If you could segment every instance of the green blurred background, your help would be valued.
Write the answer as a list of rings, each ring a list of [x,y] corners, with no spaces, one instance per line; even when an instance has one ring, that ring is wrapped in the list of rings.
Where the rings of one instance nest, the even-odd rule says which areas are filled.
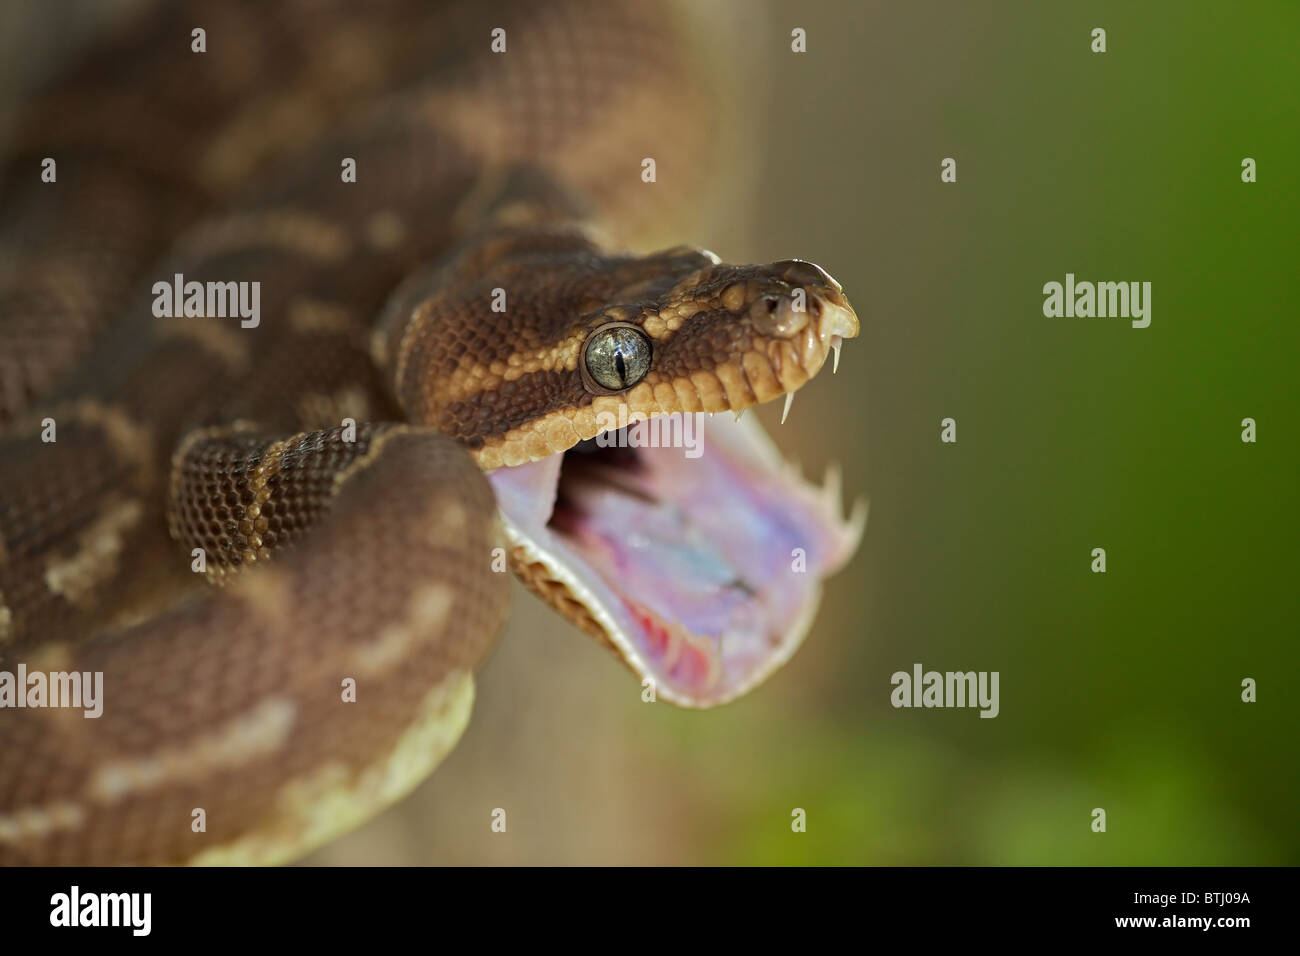
[[[758,146],[731,175],[756,178],[748,204],[695,240],[732,260],[815,259],[841,280],[864,321],[861,338],[846,345],[839,375],[811,382],[782,428],[777,407],[759,410],[775,439],[816,478],[831,459],[843,462],[847,494],[869,494],[872,510],[861,552],[829,586],[821,615],[796,658],[756,693],[712,713],[641,703],[639,686],[619,664],[518,590],[509,631],[479,678],[475,718],[457,750],[407,802],[310,858],[311,863],[1295,864],[1300,861],[1297,680],[1296,396],[1300,5],[1293,3],[952,3],[750,3],[718,19],[739,71],[757,71]],[[920,662],[928,669],[1000,671],[1001,714],[891,708],[890,675]],[[1080,279],[1151,281],[1153,313],[1147,330],[1117,319],[1045,319],[1041,286],[1070,272]],[[808,53],[790,53],[791,28],[807,29]],[[957,444],[939,442],[942,418],[957,420]],[[1107,573],[1090,573],[1092,548],[1107,549]],[[1258,443],[1241,443],[1242,418],[1258,421]],[[957,183],[940,182],[942,158],[957,159]],[[1241,183],[1241,160],[1258,161],[1258,183]],[[1092,28],[1107,30],[1107,53],[1090,52]],[[507,833],[490,832],[490,812],[507,809]],[[1240,701],[1244,677],[1258,681],[1258,702]],[[792,808],[807,810],[807,833],[791,832]],[[1093,807],[1107,810],[1107,833],[1091,832]]]
[[[836,377],[820,377],[801,393],[784,428],[772,406],[760,411],[773,436],[817,478],[829,459],[843,462],[848,493],[869,494],[872,511],[861,553],[829,586],[821,617],[795,660],[753,695],[711,713],[642,704],[635,680],[520,595],[512,627],[480,679],[477,716],[457,751],[407,805],[314,858],[319,862],[581,862],[911,864],[1292,864],[1300,862],[1297,679],[1297,279],[1300,5],[1255,3],[783,3],[729,20],[730,39],[768,75],[754,204],[703,240],[727,259],[764,261],[791,255],[815,259],[841,280],[865,323]],[[990,721],[972,710],[891,708],[889,675],[919,662],[934,670],[999,670],[1002,713]],[[1152,281],[1152,323],[1043,317],[1043,284],[1069,272],[1081,279]],[[507,834],[490,834],[487,814],[498,805],[510,814]],[[808,53],[788,52],[792,27],[807,29]],[[957,419],[957,444],[940,443],[940,419]],[[957,183],[940,183],[942,158],[957,159]],[[1107,29],[1107,53],[1090,52],[1092,28]],[[1258,443],[1241,442],[1242,418],[1258,421]],[[1091,573],[1092,548],[1107,549],[1107,573]],[[1258,681],[1258,702],[1241,702],[1242,678]],[[792,808],[807,810],[807,833],[791,832]],[[1245,156],[1258,161],[1257,183],[1240,181]],[[1092,808],[1107,810],[1107,832],[1092,833]]]

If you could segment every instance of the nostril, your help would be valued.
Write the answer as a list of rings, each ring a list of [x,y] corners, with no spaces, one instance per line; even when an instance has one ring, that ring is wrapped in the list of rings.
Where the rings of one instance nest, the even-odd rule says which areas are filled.
[[[808,322],[808,312],[804,309],[796,309],[791,295],[766,295],[755,301],[750,311],[750,317],[756,330],[761,334],[768,336],[789,337],[801,330]]]

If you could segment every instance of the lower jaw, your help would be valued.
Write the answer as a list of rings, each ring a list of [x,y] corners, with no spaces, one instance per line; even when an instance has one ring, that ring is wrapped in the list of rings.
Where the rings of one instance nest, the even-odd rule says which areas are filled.
[[[841,519],[837,479],[818,490],[784,462],[753,417],[741,422],[703,415],[664,416],[604,435],[558,456],[488,473],[496,491],[517,572],[529,587],[572,620],[607,641],[639,677],[652,679],[657,697],[682,706],[709,707],[731,700],[758,684],[794,654],[816,612],[822,579],[839,568],[855,550],[866,512]]]

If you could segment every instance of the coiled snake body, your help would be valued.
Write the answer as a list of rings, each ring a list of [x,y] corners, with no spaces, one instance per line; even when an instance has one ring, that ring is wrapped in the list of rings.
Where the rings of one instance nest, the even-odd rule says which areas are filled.
[[[841,288],[819,268],[799,260],[738,267],[686,246],[641,256],[618,250],[657,234],[709,184],[714,134],[691,36],[675,8],[583,2],[494,6],[390,3],[184,4],[134,23],[20,114],[0,202],[0,673],[103,674],[102,716],[41,705],[26,685],[0,711],[0,862],[277,862],[302,854],[406,794],[453,746],[469,716],[474,674],[503,622],[509,568],[545,601],[617,652],[667,702],[708,707],[746,692],[792,654],[816,609],[820,581],[853,553],[863,517],[841,520],[837,487],[814,489],[788,468],[752,420],[707,419],[699,457],[637,441],[672,413],[736,411],[799,389],[859,326]],[[257,283],[257,315],[232,315],[235,292]],[[643,157],[654,157],[661,182],[643,180]],[[193,28],[204,28],[206,52],[192,51]]]

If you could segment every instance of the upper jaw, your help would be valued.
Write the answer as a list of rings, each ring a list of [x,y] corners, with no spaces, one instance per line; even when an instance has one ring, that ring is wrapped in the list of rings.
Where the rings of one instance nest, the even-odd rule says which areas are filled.
[[[838,369],[840,349],[844,340],[857,337],[860,327],[857,315],[841,294],[829,295],[815,294],[809,298],[810,320],[790,336],[774,336],[765,342],[759,354],[761,361],[746,362],[748,391],[733,388],[728,396],[730,409],[737,410],[782,397],[789,399],[831,360],[833,372]]]
[[[838,282],[821,268],[805,260],[781,260],[758,268],[758,273],[732,285],[721,299],[726,306],[728,294],[741,287],[744,291],[740,306],[731,308],[737,328],[737,352],[706,374],[689,376],[705,411],[739,410],[793,393],[819,372],[829,359],[837,367],[841,343],[860,334],[860,321]],[[717,394],[707,394],[710,374],[722,385]],[[687,399],[676,407],[659,409],[665,412],[694,410]]]
[[[499,433],[481,438],[470,452],[483,471],[521,465],[565,451],[583,441],[636,420],[677,413],[737,411],[793,393],[819,372],[829,358],[836,367],[840,343],[859,334],[859,321],[838,283],[820,268],[801,260],[783,260],[763,266],[707,265],[691,272],[656,302],[656,311],[647,311],[642,303],[605,309],[606,317],[637,321],[656,349],[650,372],[642,381],[620,393],[588,395],[586,403],[574,404],[562,386],[556,395],[565,405]],[[581,357],[575,348],[561,371],[578,380]],[[801,301],[795,321],[781,321],[797,295]],[[773,319],[769,321],[764,303],[772,303]]]

